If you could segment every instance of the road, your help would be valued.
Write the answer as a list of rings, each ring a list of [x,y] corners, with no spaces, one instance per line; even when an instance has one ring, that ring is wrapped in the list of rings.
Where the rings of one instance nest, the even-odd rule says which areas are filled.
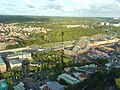
[[[3,55],[7,55],[13,53],[20,52],[18,51],[23,51],[31,53],[40,51],[51,50],[59,50],[63,49],[62,43],[60,42],[56,43],[57,46],[55,46],[44,48],[36,48],[36,49],[28,46],[28,47],[19,48],[15,49],[12,49],[1,51],[0,52],[1,57]],[[78,43],[75,42],[77,41],[65,41],[67,42],[63,42],[64,46],[64,48],[76,46]],[[116,38],[112,40],[109,40],[109,44],[110,42],[110,41],[112,42],[110,43],[118,41],[120,39]],[[108,42],[107,40],[106,42]],[[102,42],[103,42],[103,41],[102,40]]]

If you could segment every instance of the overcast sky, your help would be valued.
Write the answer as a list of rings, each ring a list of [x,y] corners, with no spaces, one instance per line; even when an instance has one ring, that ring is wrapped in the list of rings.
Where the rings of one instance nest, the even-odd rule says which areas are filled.
[[[67,16],[84,17],[120,17],[120,0],[0,0],[0,15],[28,15],[45,16]]]

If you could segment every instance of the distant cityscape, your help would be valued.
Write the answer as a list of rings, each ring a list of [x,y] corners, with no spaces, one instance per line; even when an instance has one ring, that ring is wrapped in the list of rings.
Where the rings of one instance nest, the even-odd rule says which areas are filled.
[[[120,90],[120,18],[82,18],[76,17],[78,18],[66,17],[48,17],[50,21],[39,21],[47,17],[37,17],[39,19],[36,21],[34,20],[35,16],[32,21],[20,22],[14,22],[8,23],[4,22],[0,22],[0,90]]]

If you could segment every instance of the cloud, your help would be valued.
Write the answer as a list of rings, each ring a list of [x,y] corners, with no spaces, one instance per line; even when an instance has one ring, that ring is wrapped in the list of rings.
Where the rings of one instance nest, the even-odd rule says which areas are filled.
[[[33,4],[32,0],[23,0],[21,1],[25,4],[29,4],[27,5],[32,4]]]
[[[35,6],[33,5],[25,5],[26,7],[31,8],[35,8]]]
[[[49,1],[57,1],[55,0],[46,0]]]
[[[46,10],[54,11],[52,10],[61,11],[65,13],[94,13],[92,14],[97,13],[109,13],[116,12],[120,11],[120,2],[119,4],[120,0],[70,0],[72,1],[66,0],[68,3],[66,4],[64,0],[46,0],[46,6],[45,4],[43,9]],[[71,4],[71,5],[69,4],[70,2]]]
[[[45,9],[53,9],[58,10],[62,10],[63,7],[65,7],[59,4],[50,3],[52,4],[47,4],[45,7]]]
[[[23,3],[25,7],[30,8],[35,8],[35,5],[32,0],[23,0]]]
[[[3,0],[2,2],[1,0],[1,5],[4,6],[10,6],[8,7],[12,6],[15,6],[15,1],[14,0],[10,0],[9,2],[5,0]]]
[[[119,7],[120,9],[120,3],[117,2],[120,0],[83,0],[85,1],[81,0],[73,0],[73,3],[76,4],[76,7],[72,7],[74,8],[74,11],[79,12],[83,12],[96,13],[100,12],[98,13],[102,12],[101,13],[103,12],[105,13],[108,12],[112,12],[110,13],[115,12],[116,12],[120,11]]]
[[[19,13],[20,12],[26,13],[34,11],[33,9],[27,9],[21,8],[19,9],[19,8],[12,11],[15,11]]]
[[[10,14],[9,13],[15,14],[14,13],[18,14],[22,13],[20,14],[26,14],[27,11],[27,14],[31,14],[31,13],[33,14],[44,15],[42,14],[49,15],[47,14],[52,15],[73,15],[71,16],[76,15],[76,16],[85,15],[94,15],[92,16],[99,15],[107,15],[107,16],[111,15],[115,16],[114,15],[120,16],[120,0],[0,0],[0,15],[3,12]],[[34,13],[35,12],[37,13]]]
[[[52,9],[53,10],[58,10],[56,11],[60,10],[63,10],[64,6],[62,1],[61,3],[61,0],[47,0],[45,3],[44,10],[48,10]]]
[[[120,3],[120,0],[114,0],[116,1]]]

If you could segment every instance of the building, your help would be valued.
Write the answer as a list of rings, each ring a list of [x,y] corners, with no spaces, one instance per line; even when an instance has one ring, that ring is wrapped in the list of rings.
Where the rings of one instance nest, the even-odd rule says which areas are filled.
[[[22,61],[24,60],[20,59],[11,59],[13,60],[9,60],[10,66],[12,68],[20,66],[22,66]]]
[[[111,24],[116,27],[120,27],[120,23],[116,23],[118,24]]]
[[[105,65],[107,69],[110,69],[112,65],[112,63],[106,63]]]
[[[9,88],[9,86],[5,79],[1,79],[0,82],[0,90],[8,90]]]
[[[22,59],[26,59],[31,60],[32,59],[31,54],[32,53],[22,52],[18,52],[14,54],[9,54],[7,57],[7,59],[16,59],[14,58]]]
[[[74,67],[75,70],[80,71],[87,72],[91,72],[92,74],[93,70],[92,72],[91,69],[96,68],[97,68],[97,65],[95,64],[89,64],[91,65],[87,65],[79,67]]]
[[[85,74],[84,75],[86,75],[86,77],[83,77],[83,74],[84,73],[75,72],[77,73],[73,73],[74,77],[80,80],[81,81],[82,81],[87,78],[90,76]],[[82,76],[82,77],[81,78],[81,76]]]
[[[113,18],[116,20],[119,20],[120,18],[115,18],[117,17]]]
[[[90,69],[86,69],[85,74],[86,74],[90,75],[94,73],[94,70]]]
[[[64,90],[65,86],[60,84],[59,83],[54,81],[55,82],[50,82],[52,81],[48,82],[44,85],[40,87],[40,90]]]
[[[104,24],[105,26],[105,22],[101,22],[102,27]]]
[[[83,74],[80,74],[81,79],[82,78],[86,78],[85,79],[89,77],[89,75],[87,74],[81,73]]]
[[[116,52],[120,53],[120,47],[116,47],[115,50]]]
[[[73,77],[69,74],[64,73],[64,74],[59,75],[57,79],[59,81],[61,79],[65,81],[67,83],[72,85],[76,84],[80,82],[81,81]]]
[[[1,56],[0,57],[0,70],[1,72],[5,72],[6,70],[6,65],[3,60]]]
[[[72,67],[68,67],[64,68],[65,71],[68,72],[70,71]]]
[[[6,44],[2,42],[0,42],[0,50],[4,50],[6,48]]]
[[[107,26],[111,24],[108,22],[101,22],[102,27],[103,26],[106,25]]]
[[[12,87],[15,89],[13,90],[25,90],[24,84],[21,82],[17,85]]]
[[[19,43],[13,40],[9,40],[6,44],[7,45],[15,45]]]
[[[106,26],[110,25],[110,23],[108,22],[106,22]]]

